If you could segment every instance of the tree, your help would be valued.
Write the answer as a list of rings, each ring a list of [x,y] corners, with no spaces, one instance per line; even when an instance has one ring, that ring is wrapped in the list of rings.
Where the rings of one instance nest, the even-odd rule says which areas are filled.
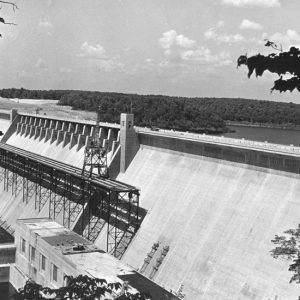
[[[2,1],[0,0],[0,4],[11,6],[14,12],[17,8],[18,10],[18,5],[17,7],[16,3],[9,1]],[[14,23],[10,22],[6,22],[4,18],[0,16],[0,23],[2,23],[6,25],[17,25]],[[0,37],[2,37],[2,35],[0,32]],[[0,7],[1,10],[3,8],[1,7]]]
[[[278,74],[279,79],[274,81],[274,85],[271,89],[271,93],[275,90],[282,92],[298,90],[300,92],[300,49],[293,46],[287,51],[283,51],[281,45],[279,46],[273,42],[266,40],[265,47],[270,47],[276,50],[276,53],[271,53],[266,56],[259,54],[249,57],[247,55],[242,55],[238,58],[237,63],[237,67],[245,64],[248,68],[248,77],[249,79],[255,70],[256,77],[262,76],[265,71]],[[283,79],[284,74],[290,76],[289,78]]]
[[[47,287],[44,287],[30,280],[27,281],[24,287],[17,292],[14,297],[17,300],[33,300],[56,299],[56,300],[73,299],[84,300],[91,299],[95,300],[100,299],[132,300],[151,300],[151,297],[145,294],[137,293],[133,294],[128,291],[128,286],[125,282],[123,285],[119,282],[115,283],[109,283],[104,279],[93,278],[86,275],[80,275],[76,277],[70,276],[65,276],[67,284],[66,287],[62,287],[57,289],[51,289]]]
[[[297,229],[290,229],[285,231],[283,236],[276,235],[272,241],[276,246],[271,252],[272,257],[276,258],[283,258],[288,260],[292,262],[289,267],[289,271],[293,272],[293,276],[291,277],[290,282],[300,283],[300,223]]]

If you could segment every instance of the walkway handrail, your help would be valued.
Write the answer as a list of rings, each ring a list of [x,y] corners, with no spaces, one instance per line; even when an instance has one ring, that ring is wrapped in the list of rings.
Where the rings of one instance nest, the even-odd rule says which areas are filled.
[[[161,129],[157,130],[151,130],[150,128],[142,127],[135,127],[137,132],[155,134],[168,136],[189,139],[197,141],[207,142],[219,144],[224,144],[230,146],[236,146],[244,148],[249,148],[267,151],[282,152],[286,154],[293,154],[300,155],[300,147],[292,145],[284,145],[272,143],[266,142],[268,141],[262,142],[249,140],[242,138],[240,139],[221,136],[208,135],[204,134],[199,134],[187,132],[182,132],[170,130]]]

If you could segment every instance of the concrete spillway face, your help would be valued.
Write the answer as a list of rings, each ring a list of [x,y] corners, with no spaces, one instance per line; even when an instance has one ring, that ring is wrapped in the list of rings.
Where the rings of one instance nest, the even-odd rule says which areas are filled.
[[[288,284],[292,273],[288,272],[288,261],[274,260],[269,253],[274,246],[271,241],[275,236],[290,228],[296,228],[300,220],[300,177],[296,175],[213,159],[141,145],[140,149],[126,171],[120,174],[117,179],[141,188],[140,206],[149,210],[137,234],[121,260],[141,270],[154,244],[159,242],[158,257],[154,255],[144,272],[147,277],[151,274],[164,247],[168,246],[169,250],[153,276],[153,280],[169,289],[177,291],[183,283],[183,292],[187,299],[223,300],[276,299],[297,299],[300,291],[295,284]]]
[[[83,167],[84,153],[85,146],[88,139],[92,132],[93,128],[93,124],[84,124],[83,122],[63,121],[65,120],[52,119],[37,115],[19,115],[19,119],[14,129],[10,127],[11,134],[6,138],[6,143],[19,148],[57,160],[81,168]],[[109,150],[108,155],[108,164],[110,164],[110,159],[113,155],[112,151],[116,151],[116,147],[111,147],[117,138],[119,129],[113,125],[107,124],[106,127],[101,128],[101,134],[100,138],[103,144],[107,145]]]

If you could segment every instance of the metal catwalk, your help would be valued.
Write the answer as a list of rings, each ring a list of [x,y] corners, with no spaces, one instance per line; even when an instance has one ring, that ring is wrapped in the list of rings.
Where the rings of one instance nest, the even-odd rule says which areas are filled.
[[[80,169],[9,145],[0,143],[0,181],[3,181],[4,189],[11,192],[15,196],[22,192],[23,202],[27,202],[33,198],[35,202],[35,210],[40,211],[48,201],[49,203],[49,217],[55,219],[59,214],[63,214],[63,225],[74,230],[94,243],[101,230],[106,230],[106,239],[107,251],[116,257],[121,258],[139,227],[147,211],[139,208],[139,190],[132,186],[110,179],[96,177],[97,175],[90,177],[89,172],[84,172]]]

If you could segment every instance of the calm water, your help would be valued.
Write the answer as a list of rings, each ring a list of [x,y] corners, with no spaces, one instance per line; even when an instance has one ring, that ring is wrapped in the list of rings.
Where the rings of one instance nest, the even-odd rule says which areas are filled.
[[[227,137],[238,138],[244,138],[249,140],[260,141],[267,141],[271,143],[283,144],[288,145],[292,144],[296,146],[300,146],[300,131],[292,130],[277,129],[265,128],[252,127],[238,126],[227,126],[231,129],[236,131],[233,133],[222,134]]]

